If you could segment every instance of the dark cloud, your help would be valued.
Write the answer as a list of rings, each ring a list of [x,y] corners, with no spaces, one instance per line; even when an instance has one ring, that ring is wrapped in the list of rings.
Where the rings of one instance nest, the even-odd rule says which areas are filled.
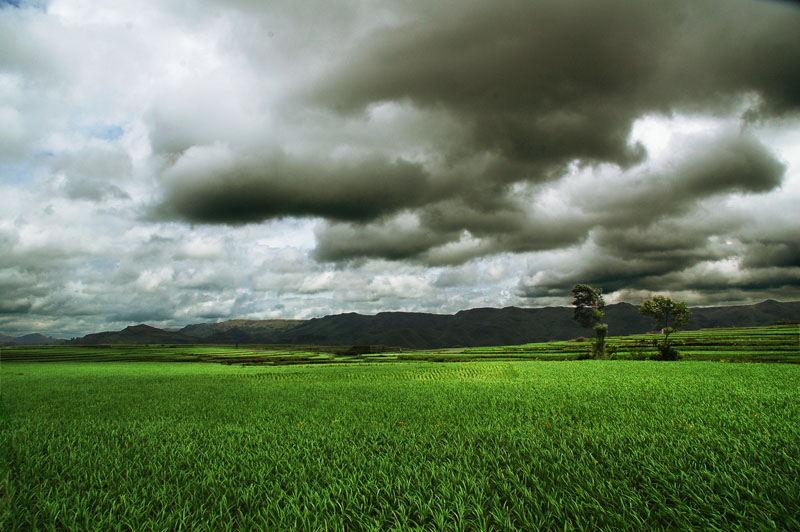
[[[403,226],[394,220],[379,224],[342,223],[323,225],[316,231],[317,247],[314,253],[315,260],[337,262],[368,258],[378,258],[392,260],[409,260],[431,265],[445,265],[460,264],[475,258],[505,252],[521,252],[558,249],[578,243],[586,237],[590,225],[581,219],[554,219],[532,216],[523,211],[509,210],[488,211],[474,209],[458,201],[445,201],[421,210],[414,226]]]
[[[576,244],[585,239],[592,222],[577,212],[570,216],[547,216],[510,208],[491,212],[471,209],[457,202],[447,202],[433,206],[422,214],[422,220],[425,226],[437,231],[449,230],[452,234],[460,229],[467,232],[472,237],[484,241],[485,245],[477,248],[472,256],[464,257],[464,260],[483,255],[506,252],[523,252],[556,249]]]
[[[642,158],[642,150],[627,143],[632,121],[646,113],[730,105],[745,93],[754,92],[761,96],[763,112],[800,108],[800,74],[794,66],[800,59],[800,46],[796,38],[800,10],[763,2],[613,2],[556,1],[531,3],[506,1],[468,3],[457,12],[436,13],[434,18],[414,18],[404,26],[376,31],[330,70],[310,92],[313,100],[339,111],[360,110],[375,102],[408,100],[421,107],[444,106],[461,117],[477,148],[500,151],[509,158],[550,165],[576,159],[614,162],[624,166]]]
[[[627,136],[637,111],[625,103],[632,89],[641,82],[641,71],[648,69],[648,54],[640,50],[653,44],[644,36],[658,34],[654,19],[646,8],[611,9],[605,4],[573,6],[570,2],[529,4],[494,2],[470,4],[460,13],[438,13],[439,19],[414,20],[407,25],[375,33],[323,78],[312,94],[316,100],[337,110],[359,110],[373,102],[409,100],[422,107],[444,106],[458,115],[471,132],[474,145],[482,149],[499,150],[508,158],[527,162],[553,164],[576,158],[613,161],[625,165],[641,157],[641,150],[627,145]],[[636,32],[618,32],[616,17],[624,17]],[[634,39],[640,40],[638,48],[629,45]]]
[[[581,257],[579,265],[567,266],[563,271],[550,271],[547,275],[533,283],[521,281],[519,296],[527,298],[537,298],[545,296],[554,296],[565,297],[575,283],[580,282],[601,288],[607,293],[623,289],[639,289],[657,286],[662,290],[669,288],[656,282],[659,277],[685,268],[700,261],[692,255],[668,254],[657,257],[626,258],[619,256],[601,253]]]
[[[581,206],[588,212],[594,213],[598,222],[603,225],[646,225],[665,216],[679,214],[691,208],[704,198],[735,193],[757,193],[766,192],[777,188],[781,183],[786,168],[764,145],[748,134],[732,134],[725,133],[717,137],[691,137],[688,141],[692,145],[676,147],[676,154],[671,163],[671,168],[656,171],[646,170],[633,172],[617,184],[599,185],[599,189],[581,199]]]
[[[458,235],[439,231],[432,231],[417,224],[404,224],[395,220],[379,224],[366,225],[340,223],[324,225],[316,231],[318,244],[312,256],[318,261],[335,262],[364,258],[383,258],[391,260],[402,260],[418,257],[432,248],[458,239]]]
[[[778,295],[779,299],[795,299],[800,293],[800,268],[765,268],[745,270],[742,275],[734,276],[718,272],[705,273],[698,275],[667,275],[661,281],[667,289],[678,290],[691,289],[703,294],[717,291],[734,290],[747,292],[770,291]],[[780,289],[785,289],[784,294],[780,293]]]
[[[25,298],[21,299],[6,299],[0,302],[0,314],[23,314],[29,312],[33,306],[31,298]]]
[[[745,134],[732,135],[728,134],[693,146],[685,155],[684,165],[677,170],[673,185],[677,189],[684,195],[690,197],[702,197],[716,194],[736,192],[749,193],[767,192],[779,186],[785,170],[785,165],[778,161],[766,147],[752,136]]]
[[[800,268],[800,242],[797,238],[797,234],[791,235],[782,241],[769,240],[767,239],[760,241],[747,242],[747,251],[743,258],[742,266],[746,268],[793,267]]]
[[[705,199],[735,193],[759,193],[771,191],[780,185],[785,168],[766,147],[748,134],[725,134],[718,136],[686,139],[689,146],[681,146],[675,160],[668,168],[630,171],[599,182],[582,184],[585,188],[565,197],[575,208],[555,214],[539,213],[536,206],[514,196],[513,189],[505,187],[503,192],[489,197],[484,204],[457,197],[431,204],[419,209],[419,226],[412,232],[370,227],[360,224],[317,231],[319,249],[315,256],[320,260],[338,261],[358,258],[379,257],[393,260],[410,259],[431,263],[459,263],[476,257],[505,252],[516,253],[557,249],[579,244],[587,239],[591,230],[596,229],[596,243],[625,256],[648,249],[660,256],[652,265],[657,269],[675,267],[673,262],[660,263],[662,256],[672,255],[674,259],[685,260],[679,252],[689,246],[698,248],[700,257],[706,257],[711,227],[707,223],[701,232],[673,217],[690,213]],[[461,242],[465,234],[480,243],[446,256],[435,252],[434,247]]]
[[[301,159],[281,154],[266,157],[232,153],[222,147],[211,147],[208,154],[204,149],[191,148],[170,168],[164,172],[164,198],[151,214],[156,218],[176,218],[198,223],[242,224],[289,216],[323,217],[334,220],[366,221],[422,204],[428,199],[431,189],[428,176],[420,165],[399,159],[392,161],[377,157],[351,161]]]
[[[643,147],[629,143],[632,122],[648,112],[670,112],[683,109],[729,109],[748,93],[758,94],[758,113],[800,108],[800,99],[785,87],[800,88],[794,69],[786,69],[800,51],[790,22],[800,20],[798,11],[783,6],[737,2],[735,10],[721,4],[626,2],[581,3],[563,2],[469,2],[457,13],[422,5],[412,6],[403,24],[370,33],[312,84],[304,99],[339,113],[366,113],[370,104],[405,101],[422,110],[446,109],[463,127],[467,148],[446,146],[445,160],[451,168],[426,169],[422,165],[378,155],[342,161],[319,156],[309,160],[283,154],[253,155],[253,147],[210,160],[202,147],[189,145],[214,139],[213,130],[197,128],[175,148],[176,138],[165,125],[154,122],[155,147],[183,154],[163,175],[164,199],[153,212],[156,218],[206,223],[240,224],[287,216],[312,216],[338,222],[317,231],[317,260],[336,261],[364,258],[443,260],[433,250],[469,239],[480,242],[454,260],[507,251],[518,252],[559,248],[583,242],[593,226],[645,224],[692,209],[699,199],[722,194],[770,191],[779,185],[785,168],[762,144],[746,133],[725,135],[679,149],[671,170],[637,170],[622,187],[595,191],[581,212],[555,218],[540,215],[515,199],[511,184],[521,181],[551,182],[560,178],[570,161],[613,163],[625,168],[643,160]],[[420,225],[412,230],[390,230],[385,218],[404,211],[416,212]],[[492,163],[465,170],[474,153],[492,154]]]
[[[599,248],[624,259],[633,258],[657,258],[668,256],[681,255],[685,257],[692,256],[703,259],[725,257],[718,250],[720,243],[713,240],[713,235],[730,234],[749,221],[726,217],[710,219],[692,215],[684,220],[676,219],[668,220],[661,223],[645,226],[614,227],[598,228],[593,231],[592,242]]]
[[[630,141],[633,122],[646,114],[682,111],[729,114],[750,97],[749,112],[763,116],[800,109],[800,79],[792,65],[800,52],[795,30],[800,19],[800,10],[777,4],[757,2],[586,2],[560,1],[537,2],[465,2],[456,10],[423,2],[404,5],[403,16],[341,46],[341,53],[308,79],[301,94],[287,98],[283,116],[306,124],[316,116],[328,128],[342,127],[341,137],[319,137],[316,128],[305,129],[318,145],[312,157],[274,148],[279,138],[258,132],[259,115],[248,115],[246,102],[216,97],[228,92],[219,80],[185,102],[168,99],[156,103],[148,115],[152,147],[171,161],[162,172],[163,199],[150,211],[150,218],[214,224],[243,224],[288,216],[318,217],[330,222],[317,230],[317,260],[335,262],[363,258],[408,259],[426,263],[461,262],[484,255],[557,249],[582,243],[593,227],[645,226],[692,210],[703,199],[727,194],[766,192],[780,185],[785,168],[765,146],[747,132],[721,134],[678,146],[668,168],[644,166],[645,148]],[[556,184],[576,164],[612,163],[619,176],[571,200],[574,210],[557,215],[536,209],[534,196],[516,198],[515,183]],[[419,128],[411,140],[407,123],[379,146],[353,136],[353,124],[374,128],[376,106],[387,103],[426,116],[446,117],[459,126],[458,141],[429,137]],[[418,159],[389,155],[392,143],[426,154]],[[418,226],[399,228],[390,220],[400,213],[414,213]],[[198,121],[200,107],[209,109],[213,120]],[[344,148],[349,157],[332,156]]]
[[[488,236],[504,233],[518,232],[523,228],[526,222],[526,213],[522,206],[513,204],[507,196],[494,197],[495,206],[475,205],[456,198],[433,205],[424,210],[422,214],[422,223],[427,227],[438,232],[456,233],[465,230],[476,236]]]
[[[684,220],[673,220],[648,227],[601,229],[593,231],[590,248],[577,255],[575,261],[561,270],[550,270],[537,277],[521,281],[518,294],[524,298],[565,297],[574,282],[584,282],[601,288],[608,293],[617,291],[630,294],[661,291],[687,292],[693,300],[693,304],[708,304],[720,302],[719,293],[730,290],[744,299],[763,293],[783,300],[800,297],[800,251],[793,233],[784,234],[782,239],[766,236],[761,240],[743,240],[736,236],[746,227],[749,231],[766,235],[773,231],[764,227],[752,227],[757,222],[751,218],[733,219],[721,216],[716,219],[704,220],[698,215]]]
[[[0,291],[3,295],[0,305],[0,314],[24,314],[31,311],[37,301],[47,296],[48,290],[38,282],[36,273],[23,264],[7,265],[0,263]]]
[[[422,109],[448,109],[462,125],[472,149],[501,154],[501,171],[487,171],[477,180],[464,179],[453,193],[473,197],[477,188],[485,198],[504,194],[503,188],[491,188],[485,183],[556,179],[569,161],[610,162],[626,167],[644,158],[643,147],[628,142],[633,121],[646,113],[731,105],[748,92],[759,94],[761,110],[800,109],[800,78],[795,67],[800,51],[795,31],[800,18],[800,10],[761,2],[710,3],[586,2],[566,1],[526,3],[505,1],[464,3],[458,12],[412,5],[404,25],[376,30],[346,53],[310,87],[311,101],[337,111],[364,111],[371,103],[407,101]],[[284,160],[237,161],[217,174],[179,182],[166,178],[163,214],[194,221],[217,223],[241,223],[292,214],[324,217],[337,220],[365,220],[430,200],[417,192],[423,187],[421,167],[377,156],[353,165],[321,160],[321,166]],[[203,90],[191,100],[161,102],[150,112],[151,139],[156,152],[180,153],[223,137],[239,142],[256,131],[245,105],[215,95],[226,88],[224,84]],[[212,111],[215,120],[197,123],[198,106]],[[698,168],[696,188],[715,187]],[[188,130],[182,123],[196,124]]]

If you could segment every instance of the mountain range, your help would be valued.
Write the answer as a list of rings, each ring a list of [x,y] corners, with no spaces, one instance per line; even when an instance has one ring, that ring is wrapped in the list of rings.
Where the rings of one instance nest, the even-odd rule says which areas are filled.
[[[80,345],[118,344],[222,344],[355,345],[377,345],[418,349],[465,346],[515,345],[532,342],[570,339],[580,336],[592,336],[591,329],[583,329],[572,319],[573,307],[520,308],[519,307],[466,309],[453,315],[403,312],[387,312],[371,315],[347,313],[306,320],[250,320],[238,319],[215,323],[192,324],[180,329],[160,329],[143,324],[128,327],[121,331],[94,333],[68,342]],[[800,323],[800,302],[782,302],[767,300],[753,305],[691,308],[692,316],[684,330],[717,327],[737,327],[766,325],[782,322]],[[648,332],[654,328],[652,320],[639,314],[636,306],[625,302],[606,306],[605,322],[609,325],[609,335],[624,335]]]
[[[29,334],[17,337],[10,336],[0,333],[0,346],[19,346],[42,345],[58,345],[66,342],[66,340],[50,337],[37,333]]]

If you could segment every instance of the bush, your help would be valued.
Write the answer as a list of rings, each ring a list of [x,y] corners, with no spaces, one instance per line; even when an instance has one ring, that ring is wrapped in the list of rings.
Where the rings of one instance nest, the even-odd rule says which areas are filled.
[[[670,361],[675,361],[680,359],[680,353],[670,345],[657,344],[656,347],[659,353],[653,356],[651,360]]]
[[[610,346],[606,348],[606,357],[610,360],[616,359],[617,358],[618,348],[615,346]]]

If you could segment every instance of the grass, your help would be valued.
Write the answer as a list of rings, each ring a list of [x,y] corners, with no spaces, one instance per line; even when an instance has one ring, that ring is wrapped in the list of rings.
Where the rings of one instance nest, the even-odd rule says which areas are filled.
[[[796,324],[762,327],[720,328],[678,332],[670,335],[670,341],[686,360],[723,360],[729,362],[773,362],[800,363],[800,327]],[[519,346],[480,348],[471,348],[460,350],[450,350],[450,354],[474,357],[485,355],[521,358],[574,359],[591,352],[592,339],[580,339],[571,341],[536,343]],[[655,355],[654,341],[661,342],[663,337],[657,334],[647,334],[608,338],[607,346],[617,359],[640,360]]]
[[[360,357],[308,352],[297,357],[331,356],[329,364],[221,364],[179,363],[174,360],[227,359],[234,348],[204,347],[201,353],[182,347],[135,350],[92,348],[98,357],[163,357],[173,362],[9,362],[4,349],[0,393],[0,463],[9,475],[0,495],[0,530],[421,530],[800,530],[800,364],[725,364],[709,361],[671,363],[617,360],[552,363],[522,360],[485,359],[490,349],[417,354],[447,358],[474,354],[472,361],[438,364],[423,360],[377,360],[369,354]],[[769,334],[784,342],[782,329],[763,331],[718,331],[732,342],[764,345]],[[717,350],[702,336],[704,352],[738,356],[730,344]],[[553,358],[574,356],[560,349],[581,344],[566,341],[553,348]],[[535,345],[519,347],[523,356],[540,356]],[[268,356],[261,348],[247,347],[253,358]],[[65,356],[87,361],[80,350]]]

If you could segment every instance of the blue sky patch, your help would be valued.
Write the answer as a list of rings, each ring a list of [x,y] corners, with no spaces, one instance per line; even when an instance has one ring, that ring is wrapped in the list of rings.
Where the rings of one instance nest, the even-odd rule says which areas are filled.
[[[0,163],[0,183],[7,184],[20,184],[32,179],[33,175],[32,169],[28,164],[8,163]]]
[[[121,137],[125,131],[121,125],[98,124],[90,129],[90,135],[93,137],[108,140],[115,140]]]

